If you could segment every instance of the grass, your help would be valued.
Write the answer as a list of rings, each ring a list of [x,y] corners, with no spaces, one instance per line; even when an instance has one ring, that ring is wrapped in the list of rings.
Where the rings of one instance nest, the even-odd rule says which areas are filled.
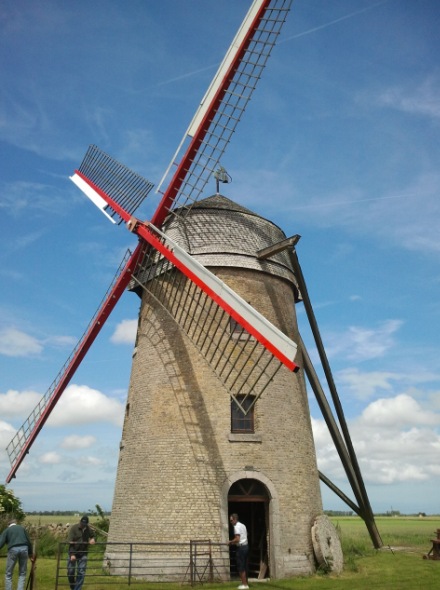
[[[420,551],[426,554],[429,550],[431,545],[429,541],[436,536],[436,531],[440,524],[440,517],[432,517],[420,518],[415,517],[375,517],[376,523],[385,547],[389,546],[394,547],[404,547],[408,550]],[[357,517],[335,517],[331,519],[339,532],[343,544],[344,556],[348,548],[347,545],[352,544],[367,548],[371,548],[371,544],[369,536],[363,521]]]
[[[79,522],[82,514],[73,515],[73,514],[66,515],[60,514],[62,515],[38,514],[31,514],[26,516],[25,523],[35,525],[63,524],[73,524]],[[94,521],[94,517],[90,517],[91,523]]]
[[[438,587],[440,578],[440,561],[422,559],[423,555],[428,553],[431,547],[430,539],[434,538],[436,529],[440,526],[440,518],[394,517],[377,517],[376,522],[384,543],[385,547],[378,551],[374,550],[363,522],[357,517],[336,517],[332,519],[340,534],[344,553],[345,565],[342,575],[320,575],[284,580],[272,580],[263,584],[262,590],[398,590],[425,590]],[[38,590],[52,590],[55,586],[56,558],[39,558],[37,562],[36,578]],[[86,579],[84,590],[126,590],[130,587],[124,581],[116,584],[113,577],[107,584]],[[134,590],[181,590],[182,584],[156,583],[132,583]],[[237,587],[237,582],[223,584],[204,584],[204,590],[230,590]],[[6,560],[3,549],[0,559],[0,588],[2,585]],[[50,522],[77,522],[71,516],[65,521],[57,516],[55,521],[53,516]],[[35,524],[43,524],[43,520],[34,522],[34,515],[27,520]],[[254,588],[258,585],[250,583]]]

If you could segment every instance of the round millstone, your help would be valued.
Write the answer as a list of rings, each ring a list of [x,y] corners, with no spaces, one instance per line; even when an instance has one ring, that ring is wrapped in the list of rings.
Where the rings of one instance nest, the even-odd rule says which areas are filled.
[[[338,574],[342,572],[343,568],[343,556],[342,549],[338,533],[334,525],[326,515],[321,515],[316,518],[312,528],[312,540],[315,557],[320,567],[325,568],[329,571]]]

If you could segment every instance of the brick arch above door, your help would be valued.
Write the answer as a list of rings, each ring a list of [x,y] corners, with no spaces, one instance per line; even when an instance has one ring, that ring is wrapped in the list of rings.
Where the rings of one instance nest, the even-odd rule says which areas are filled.
[[[271,498],[269,491],[265,484],[257,479],[253,478],[246,478],[244,479],[240,479],[233,483],[229,489],[228,494],[228,501],[260,501],[269,502]]]

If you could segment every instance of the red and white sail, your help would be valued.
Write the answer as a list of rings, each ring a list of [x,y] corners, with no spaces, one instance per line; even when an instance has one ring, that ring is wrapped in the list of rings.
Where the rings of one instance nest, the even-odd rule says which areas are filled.
[[[142,240],[120,274],[122,278],[111,290],[85,336],[79,343],[55,387],[50,389],[16,434],[7,448],[12,467],[6,482],[12,479],[56,403],[109,314],[116,304],[134,271],[133,261],[138,260],[144,248],[142,241],[146,240],[150,247],[155,247],[153,242],[160,242],[156,228],[160,229],[167,216],[175,210],[188,210],[201,195],[208,181],[215,171],[257,84],[286,18],[292,0],[254,0],[215,77],[200,105],[167,172],[173,167],[173,173],[159,205],[151,220],[151,225],[132,223]],[[72,179],[103,213],[111,219],[127,220],[151,188],[151,184],[115,161],[115,167],[110,173],[102,172],[99,161],[103,153],[96,149],[97,160],[92,166],[87,162],[73,174]],[[297,368],[293,361],[295,346],[286,342],[284,338],[238,302],[201,272],[197,275],[191,261],[180,254],[174,260],[187,275],[193,274],[206,293],[210,293],[241,325],[245,325],[258,338],[272,347],[291,369]],[[124,177],[121,188],[115,178],[115,170],[121,170]],[[131,181],[138,183],[133,191],[129,188]],[[163,255],[170,249],[165,245]]]

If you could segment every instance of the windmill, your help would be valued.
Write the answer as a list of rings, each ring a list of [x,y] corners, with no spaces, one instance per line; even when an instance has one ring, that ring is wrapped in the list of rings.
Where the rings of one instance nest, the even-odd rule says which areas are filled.
[[[139,293],[142,300],[133,366],[125,417],[109,539],[120,540],[125,529],[134,541],[156,533],[158,540],[169,540],[171,526],[174,539],[187,538],[202,514],[205,537],[226,541],[228,508],[245,509],[256,537],[265,545],[262,560],[273,576],[282,577],[313,571],[311,526],[322,512],[319,479],[325,482],[364,519],[376,547],[381,544],[355,455],[319,335],[295,249],[297,237],[289,240],[277,226],[219,195],[201,199],[210,178],[222,179],[221,159],[256,86],[290,8],[291,0],[254,0],[159,186],[163,198],[150,221],[141,221],[133,215],[154,185],[92,145],[71,179],[113,223],[123,223],[138,239],[137,248],[126,256],[86,332],[50,388],[7,447],[12,466],[6,481],[11,481],[50,414],[120,297],[129,288]],[[317,470],[303,373],[295,361],[298,344],[302,363],[334,440],[356,499],[352,501]],[[337,415],[335,420],[298,333],[293,303],[302,296],[323,363]],[[218,227],[229,228],[230,241],[217,240],[217,249],[211,246]],[[264,434],[259,434],[254,422],[264,425]]]

